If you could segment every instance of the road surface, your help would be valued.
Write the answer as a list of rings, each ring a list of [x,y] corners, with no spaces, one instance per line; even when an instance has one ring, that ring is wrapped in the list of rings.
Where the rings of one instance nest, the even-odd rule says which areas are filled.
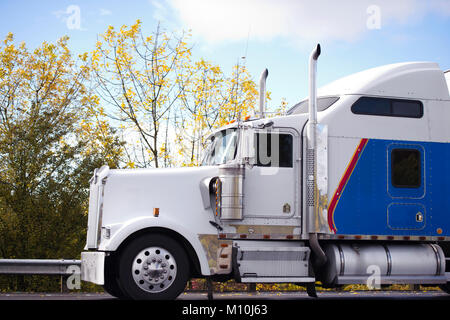
[[[450,303],[450,295],[440,291],[353,291],[339,292],[329,291],[327,292],[318,292],[318,299],[321,300],[417,300],[448,300]],[[104,293],[68,293],[64,294],[54,293],[1,293],[0,300],[71,300],[75,301],[80,300],[115,300],[116,298]],[[273,293],[269,292],[255,293],[250,293],[244,292],[242,293],[214,293],[214,300],[253,300],[257,301],[272,300],[314,300],[310,297],[305,292],[293,293]],[[189,301],[196,300],[207,300],[207,293],[182,293],[177,300]]]

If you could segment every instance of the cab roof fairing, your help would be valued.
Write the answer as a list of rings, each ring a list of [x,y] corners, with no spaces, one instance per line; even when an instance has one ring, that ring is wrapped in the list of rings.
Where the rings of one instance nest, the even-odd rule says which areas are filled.
[[[392,97],[421,99],[440,100],[450,100],[449,91],[444,74],[437,63],[429,62],[406,62],[386,65],[355,73],[332,82],[318,89],[318,96],[362,95]]]
[[[373,68],[352,74],[334,81],[318,89],[318,97],[341,97],[346,95],[395,97],[402,98],[427,99],[434,100],[450,100],[449,91],[447,83],[450,76],[450,72],[446,71],[445,76],[437,63],[431,62],[407,62],[401,63],[391,64]],[[274,122],[274,126],[283,126],[284,121],[282,119],[294,117],[304,116],[304,114],[293,114],[270,118],[258,119],[241,123],[235,122],[222,127],[214,131],[207,137],[208,139],[212,136],[223,130],[237,128],[243,125],[247,125],[255,128],[259,125],[269,120]],[[336,106],[343,102],[344,101],[337,101]],[[333,104],[331,109],[335,109]],[[293,127],[298,127],[294,123]],[[318,113],[319,116],[323,111]]]

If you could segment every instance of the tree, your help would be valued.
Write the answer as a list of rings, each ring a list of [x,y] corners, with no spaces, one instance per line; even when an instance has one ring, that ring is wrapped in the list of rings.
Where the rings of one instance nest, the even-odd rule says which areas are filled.
[[[176,117],[173,127],[176,133],[178,153],[181,157],[182,165],[194,165],[198,163],[205,135],[213,129],[218,121],[219,111],[226,101],[223,97],[223,90],[226,80],[220,68],[211,64],[203,59],[190,66],[190,76],[188,81],[179,84],[183,86],[182,90],[183,94],[180,97],[181,106],[177,111]]]
[[[68,38],[64,36],[54,44],[44,43],[33,51],[29,51],[23,43],[18,46],[14,44],[13,35],[9,34],[0,47],[0,257],[5,258],[73,258],[79,255],[84,245],[87,219],[88,182],[93,170],[107,161],[110,166],[115,167],[121,154],[121,146],[113,132],[96,111],[98,99],[93,96],[86,86],[90,72],[87,54],[80,55],[75,62],[67,46]],[[18,290],[26,288],[23,277],[19,277]]]
[[[105,105],[106,113],[118,127],[123,130],[123,139],[128,142],[125,149],[127,167],[154,167],[198,164],[205,136],[213,129],[225,124],[231,120],[242,119],[253,112],[258,95],[257,87],[244,65],[237,63],[230,76],[226,76],[219,67],[203,59],[193,62],[191,55],[191,47],[188,43],[190,33],[184,32],[178,34],[164,32],[159,24],[155,32],[148,36],[143,35],[141,23],[138,19],[132,26],[122,26],[118,32],[111,25],[98,42],[92,55],[98,94]]]
[[[109,105],[111,110],[109,114],[112,119],[120,121],[123,129],[132,129],[128,132],[137,133],[139,144],[129,156],[128,165],[132,167],[136,164],[142,167],[149,167],[152,162],[154,167],[159,167],[161,158],[161,144],[160,139],[161,123],[168,114],[181,94],[179,83],[185,75],[182,71],[190,61],[191,52],[186,43],[187,34],[183,33],[179,36],[169,34],[161,30],[159,26],[152,35],[145,37],[141,29],[141,23],[138,19],[135,24],[129,27],[123,26],[117,33],[111,25],[102,37],[103,42],[99,41],[93,54],[93,65],[98,85],[98,92],[102,99]]]
[[[183,93],[181,97],[182,107],[178,113],[178,120],[174,125],[177,131],[178,147],[183,160],[182,165],[199,165],[201,154],[206,138],[213,130],[226,124],[233,120],[242,120],[247,116],[252,114],[255,110],[258,93],[256,85],[244,65],[236,64],[230,76],[226,76],[218,66],[201,59],[192,66],[191,75],[184,84]]]

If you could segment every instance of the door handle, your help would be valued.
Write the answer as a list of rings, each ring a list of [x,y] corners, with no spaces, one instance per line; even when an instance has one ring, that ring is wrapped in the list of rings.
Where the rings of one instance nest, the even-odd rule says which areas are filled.
[[[423,222],[423,214],[421,212],[417,212],[419,213],[416,213],[416,222]]]

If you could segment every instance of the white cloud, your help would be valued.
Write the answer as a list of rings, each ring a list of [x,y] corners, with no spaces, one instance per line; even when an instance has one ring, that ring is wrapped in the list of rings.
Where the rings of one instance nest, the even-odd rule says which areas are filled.
[[[450,15],[450,1],[446,0],[431,0],[429,4],[431,8],[432,9],[442,13],[442,14],[446,15]]]
[[[87,29],[82,27],[81,22],[82,22],[81,15],[81,10],[79,6],[77,5],[70,5],[65,9],[67,10],[61,10],[53,11],[52,14],[59,20],[65,24],[68,29],[72,30],[87,31]]]
[[[104,8],[101,8],[100,11],[100,16],[107,16],[112,14],[112,11],[109,10]]]
[[[150,1],[151,4],[154,8],[153,18],[156,20],[161,21],[167,21],[167,9],[164,5],[157,1],[155,0]]]
[[[155,0],[154,0],[150,2],[152,3],[151,4],[157,9],[161,10],[166,11],[166,8],[159,2]]]
[[[66,10],[56,10],[58,11],[53,11],[52,13],[57,19],[63,21],[64,23],[66,19],[65,14],[66,16]]]
[[[444,15],[450,15],[450,0],[430,0],[426,1],[414,0],[355,0],[318,0],[314,1],[298,0],[192,0],[167,0],[168,4],[174,9],[183,25],[191,29],[209,42],[217,42],[227,40],[241,40],[246,39],[251,29],[250,37],[262,40],[270,40],[276,37],[285,37],[294,40],[322,40],[326,39],[350,41],[356,39],[368,30],[367,23],[370,13],[367,12],[367,8],[372,5],[379,6],[380,20],[381,29],[385,25],[396,23],[405,23],[421,16],[428,12],[437,12]]]

